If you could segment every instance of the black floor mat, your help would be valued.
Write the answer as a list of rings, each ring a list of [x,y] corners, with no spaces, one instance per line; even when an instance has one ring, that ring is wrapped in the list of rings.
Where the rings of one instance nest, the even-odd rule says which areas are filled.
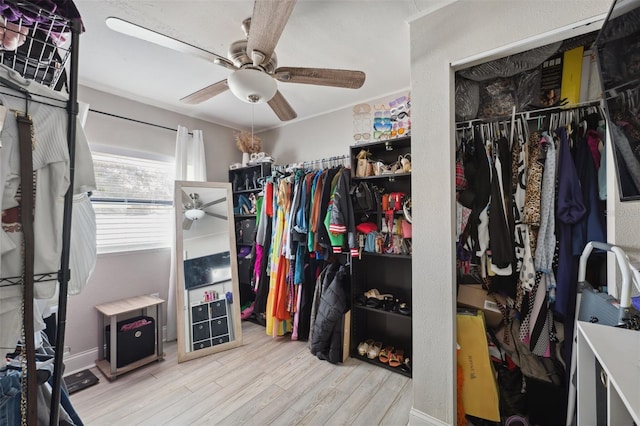
[[[100,381],[91,371],[87,369],[71,375],[64,377],[64,380],[68,390],[68,393],[71,394],[96,384]]]

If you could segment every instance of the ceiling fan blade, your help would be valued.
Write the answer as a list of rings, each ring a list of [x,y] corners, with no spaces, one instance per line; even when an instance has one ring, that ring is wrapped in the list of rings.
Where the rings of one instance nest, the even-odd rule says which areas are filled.
[[[207,203],[201,206],[201,209],[203,209],[213,205],[218,204],[222,202],[226,201],[226,197],[223,197],[223,198]]]
[[[228,88],[227,80],[225,79],[197,91],[179,100],[188,104],[198,104],[210,99],[227,90]]]
[[[182,200],[183,207],[184,206],[192,205],[193,201],[189,196],[183,189],[181,192]]]
[[[255,66],[268,62],[274,52],[276,45],[293,10],[297,0],[256,0],[254,4],[254,8],[251,21],[247,47],[247,53],[252,59]],[[259,53],[256,56],[251,53],[255,51]]]
[[[189,230],[191,228],[193,221],[186,218],[183,221],[183,230]]]
[[[288,121],[296,118],[297,114],[290,105],[281,93],[278,90],[271,100],[268,101],[268,104],[281,121]]]
[[[163,47],[202,58],[206,60],[231,69],[236,69],[232,62],[226,58],[188,43],[122,19],[115,17],[108,17],[105,21],[107,26],[111,29],[126,35],[150,42]]]
[[[205,214],[210,216],[225,220],[229,219],[228,218],[227,216],[215,213],[209,212],[205,212]]]
[[[333,69],[313,68],[287,67],[280,67],[274,71],[274,77],[278,80],[283,82],[307,84],[357,89],[363,86],[366,76],[364,72],[360,71]]]

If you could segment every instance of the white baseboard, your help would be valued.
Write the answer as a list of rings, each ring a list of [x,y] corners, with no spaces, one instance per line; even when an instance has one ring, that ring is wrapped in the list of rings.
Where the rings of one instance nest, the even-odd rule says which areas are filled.
[[[452,426],[423,412],[412,407],[410,411],[409,425],[414,426]]]
[[[64,357],[65,370],[64,373],[65,376],[75,373],[82,370],[94,367],[96,359],[98,359],[98,347],[75,354]]]

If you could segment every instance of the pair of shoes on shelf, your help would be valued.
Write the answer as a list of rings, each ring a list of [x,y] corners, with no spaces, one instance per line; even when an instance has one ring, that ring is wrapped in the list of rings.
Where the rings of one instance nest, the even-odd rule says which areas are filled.
[[[396,349],[392,346],[387,346],[379,352],[379,361],[383,363],[387,364],[391,367],[397,367],[401,366],[404,362],[404,349]]]
[[[371,289],[364,293],[364,296],[368,299],[374,298],[380,300],[385,300],[383,299],[390,297],[394,297],[390,294],[381,294],[378,289],[373,288],[375,289]]]
[[[388,363],[394,350],[393,346],[388,345],[383,348],[379,353],[378,360],[383,363]]]
[[[382,343],[380,342],[374,342],[373,344],[369,345],[367,352],[366,351],[367,358],[372,359],[374,359],[379,356],[380,352],[382,348]]]
[[[404,362],[404,350],[402,349],[395,349],[390,355],[388,361],[389,366],[396,368],[397,367],[401,366]]]
[[[386,296],[382,299],[374,298],[368,298],[366,302],[366,306],[372,308],[376,308],[378,309],[389,310],[384,308],[388,307],[393,301],[393,297],[390,295],[384,295]]]
[[[252,204],[248,197],[247,197],[243,195],[239,195],[238,200],[237,207],[234,207],[234,214],[242,214],[247,215],[251,214]]]
[[[410,374],[412,370],[411,365],[411,361],[409,357],[406,357],[400,366],[401,371]]]
[[[239,180],[239,176],[238,174],[234,174],[232,181],[232,189],[234,192],[239,190],[238,188]]]
[[[367,340],[358,344],[357,348],[359,355],[364,356],[366,356],[371,346],[376,342],[372,339],[367,339]]]
[[[407,154],[399,156],[398,163],[400,163],[401,169],[403,170],[399,171],[405,173],[409,173],[412,171],[411,160],[411,155],[412,154],[408,153]]]
[[[403,315],[411,316],[412,311],[410,306],[406,303],[405,302],[401,302],[398,306],[398,313],[402,314]]]
[[[254,193],[250,193],[252,194],[249,194],[250,207],[249,212],[251,214],[256,214],[257,210],[257,203],[256,196]]]

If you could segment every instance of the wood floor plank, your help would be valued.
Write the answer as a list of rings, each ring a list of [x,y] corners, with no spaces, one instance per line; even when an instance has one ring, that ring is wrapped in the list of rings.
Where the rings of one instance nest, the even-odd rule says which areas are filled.
[[[327,424],[334,425],[346,425],[355,424],[356,419],[360,413],[364,410],[372,396],[382,388],[386,379],[393,373],[366,363],[360,362],[363,366],[367,366],[369,374],[363,379],[362,386],[357,387],[343,402],[338,410],[334,410],[332,416],[327,419]],[[407,423],[408,421],[408,411],[407,413]]]
[[[388,370],[350,358],[343,364],[334,365],[316,358],[309,351],[307,342],[290,340],[288,336],[275,338],[266,335],[264,327],[248,322],[243,322],[243,345],[237,348],[178,364],[176,357],[177,348],[175,342],[165,344],[166,360],[151,364],[121,376],[111,383],[94,368],[94,373],[101,379],[98,384],[71,395],[71,400],[82,421],[88,425],[168,425],[172,426],[203,425],[361,425],[407,425],[412,401],[410,379]]]
[[[380,422],[381,425],[396,426],[394,425],[406,424],[407,418],[412,406],[412,384],[410,380],[408,380],[397,396],[395,400],[387,411],[385,415]]]
[[[363,425],[379,424],[389,408],[395,400],[398,394],[404,387],[408,379],[404,376],[397,374],[392,374],[387,377],[380,388],[377,389],[359,414],[354,420],[354,424],[365,424]]]

